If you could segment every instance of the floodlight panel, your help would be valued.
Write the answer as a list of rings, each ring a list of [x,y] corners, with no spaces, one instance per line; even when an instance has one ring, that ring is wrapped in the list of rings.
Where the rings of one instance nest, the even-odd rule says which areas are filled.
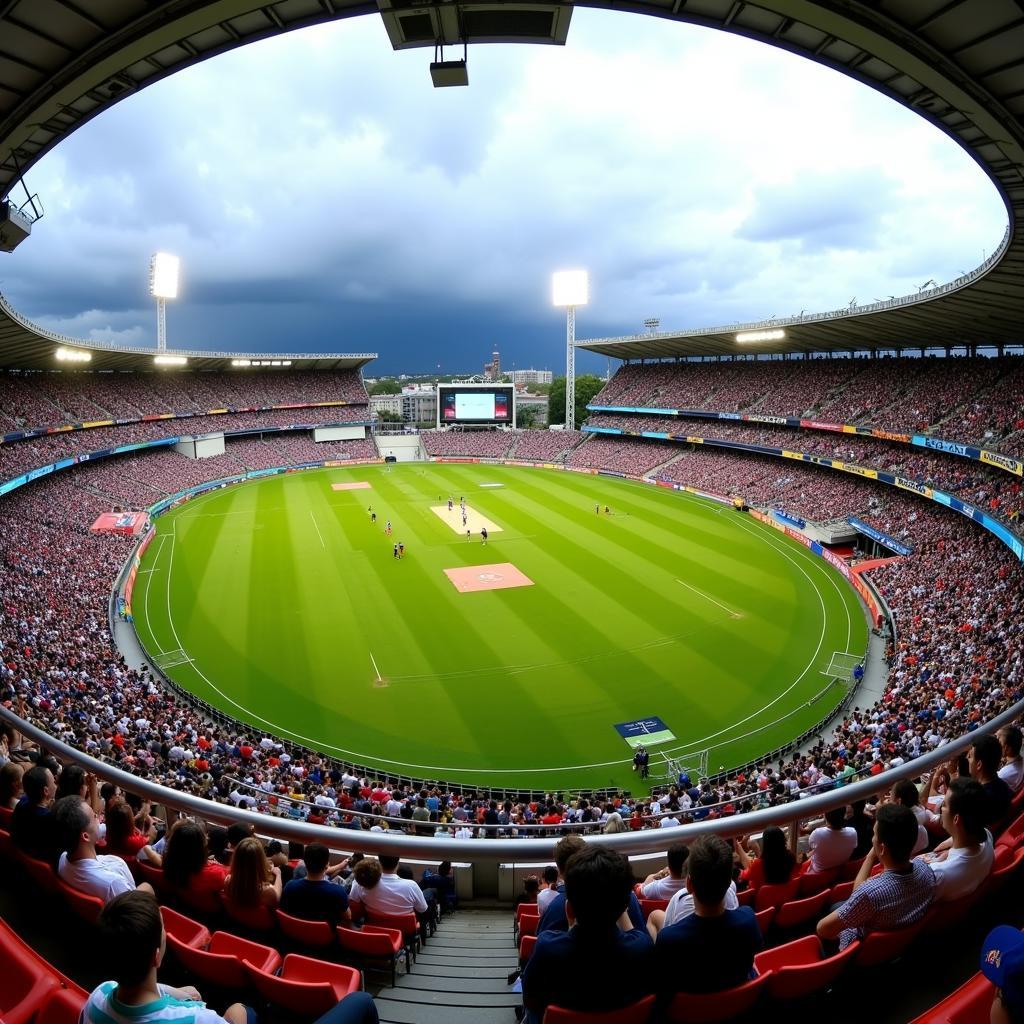
[[[768,329],[764,330],[744,332],[737,333],[735,337],[736,341],[742,343],[780,340],[786,337],[786,332],[782,329]]]
[[[579,306],[587,304],[588,300],[588,273],[584,270],[569,270],[556,272],[552,276],[552,300],[554,306],[562,307]]]
[[[154,357],[154,364],[162,366],[181,366],[186,365],[188,361],[186,357],[182,356],[168,355],[158,355]]]
[[[173,299],[177,297],[178,291],[180,261],[178,257],[167,253],[155,253],[151,259],[150,288],[152,296],[158,298]]]

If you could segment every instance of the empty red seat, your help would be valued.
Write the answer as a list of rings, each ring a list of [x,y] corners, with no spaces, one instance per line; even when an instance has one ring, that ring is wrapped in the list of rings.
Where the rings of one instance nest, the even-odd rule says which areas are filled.
[[[165,931],[169,936],[174,935],[177,940],[193,948],[203,949],[207,947],[211,940],[211,934],[206,926],[166,906],[160,906],[160,912],[163,919]]]
[[[342,926],[337,926],[337,938],[342,949],[361,961],[380,961],[390,966],[393,987],[397,980],[397,963],[404,957],[407,974],[410,968],[410,957],[404,945],[403,936],[399,930],[370,925],[366,925],[361,929]]]
[[[552,1005],[547,1006],[541,1024],[645,1024],[650,1019],[655,1003],[655,996],[649,995],[635,1003],[621,1009],[606,1011],[576,1011]]]
[[[60,988],[53,992],[37,1016],[35,1024],[78,1024],[82,1010],[88,998],[88,994],[76,987],[75,989]]]
[[[861,947],[856,960],[858,966],[866,967],[889,962],[898,958],[914,940],[924,927],[924,918],[917,923],[908,927],[892,931],[871,931],[861,942]]]
[[[844,902],[851,896],[853,889],[854,881],[845,881],[833,887],[829,893],[828,905],[836,905]]]
[[[58,878],[52,866],[46,862],[31,857],[18,849],[17,854],[18,861],[33,881],[39,888],[42,894],[56,894],[58,890]]]
[[[910,1024],[988,1024],[995,987],[979,972],[943,1000],[913,1020]]]
[[[755,913],[755,918],[763,937],[772,925],[777,913],[775,906],[771,906]]]
[[[13,940],[5,933],[3,943],[0,947],[0,1018],[7,1024],[28,1024],[54,992],[60,988],[58,977],[19,940]]]
[[[829,890],[832,886],[842,880],[841,877],[842,867],[820,872],[806,872],[800,876],[798,889],[795,899],[801,899],[816,895],[821,892]]]
[[[365,913],[367,923],[387,928],[397,928],[402,934],[406,948],[410,950],[414,959],[420,948],[421,936],[421,930],[416,914],[411,911],[405,914],[392,914],[376,913],[367,909]]]
[[[524,936],[521,940],[519,946],[519,962],[522,967],[528,961],[537,943],[537,936],[533,935],[531,936]]]
[[[859,943],[855,941],[844,950],[830,957],[825,957],[820,943],[816,936],[806,936],[792,942],[758,953],[754,961],[759,974],[770,973],[768,992],[772,998],[783,1000],[798,999],[826,989],[854,959],[858,951]]]
[[[284,1008],[291,1014],[311,1019],[315,1019],[334,1007],[344,996],[362,989],[361,973],[353,968],[290,953],[285,959],[280,975],[270,973],[248,963],[249,977],[257,991],[271,1004]]]
[[[770,971],[735,988],[713,993],[677,993],[668,1007],[667,1020],[673,1024],[703,1024],[710,1022],[730,1020],[749,1011],[759,999],[771,976]]]
[[[807,924],[812,921],[816,922],[829,904],[830,898],[829,890],[825,889],[812,896],[789,901],[780,907],[774,923],[777,929],[792,929]]]
[[[244,939],[226,932],[220,931],[213,934],[207,949],[196,948],[188,945],[168,932],[167,944],[181,964],[195,976],[223,989],[243,988],[248,986],[250,972],[245,963],[259,970],[274,971],[281,965],[281,958],[278,952],[270,947]]]

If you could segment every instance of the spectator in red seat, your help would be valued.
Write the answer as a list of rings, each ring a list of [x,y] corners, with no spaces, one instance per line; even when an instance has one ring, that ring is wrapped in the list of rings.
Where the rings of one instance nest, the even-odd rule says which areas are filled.
[[[114,979],[98,986],[90,995],[81,1015],[81,1024],[109,1024],[116,1021],[130,1021],[134,1024],[155,1024],[172,1021],[190,1024],[243,1024],[255,1020],[255,1014],[240,1003],[231,1004],[222,1017],[206,1007],[195,987],[174,988],[157,983],[157,974],[165,953],[166,939],[159,907],[152,894],[140,890],[119,895],[105,907],[98,920],[98,939]]]
[[[56,790],[55,780],[49,768],[37,765],[24,773],[22,780],[24,795],[15,808],[12,817],[12,841],[26,854],[36,859],[55,865],[61,851],[51,810]]]
[[[726,908],[726,897],[732,882],[733,857],[731,847],[718,836],[701,836],[692,845],[687,863],[687,888],[694,900],[694,913],[675,923],[661,928],[654,946],[654,966],[652,974],[664,996],[669,997],[676,992],[714,992],[737,986],[751,977],[754,954],[762,947],[762,937],[751,907]]]
[[[103,812],[103,803],[97,788],[97,778],[91,773],[87,773],[80,765],[70,764],[64,766],[57,781],[57,786],[54,803],[69,795],[76,795],[87,801],[99,815]]]
[[[754,858],[750,856],[747,847],[747,838],[734,842],[734,850],[742,868],[740,878],[747,883],[749,888],[757,888],[765,884],[783,884],[791,880],[796,870],[796,858],[788,846],[784,832],[776,826],[770,826],[763,831],[760,846],[760,856]]]
[[[845,825],[846,807],[839,807],[825,813],[825,825],[812,831],[808,841],[808,865],[805,870],[809,872],[824,872],[840,866],[849,860],[858,842],[856,830]]]
[[[688,848],[682,843],[675,843],[667,848],[667,866],[659,871],[648,875],[642,884],[641,890],[643,898],[653,900],[669,900],[679,891],[685,888],[686,881],[685,872],[685,865],[688,854]]]
[[[13,811],[23,794],[22,783],[23,765],[17,762],[9,761],[0,767],[0,828],[10,832]]]
[[[629,1005],[653,990],[651,967],[651,941],[643,927],[635,927],[627,911],[634,879],[627,860],[618,852],[588,844],[571,856],[565,869],[567,931],[547,931],[540,933],[534,951],[522,972],[522,988],[528,1024],[538,1024],[548,1005],[553,1004],[576,1010],[615,1010]],[[592,984],[592,978],[608,979],[609,984]]]
[[[909,808],[896,804],[885,804],[877,808],[873,847],[866,856],[855,881],[852,894],[848,900],[819,922],[816,933],[823,940],[838,940],[841,949],[872,931],[890,931],[910,926],[921,920],[934,898],[936,883],[931,868],[920,859],[911,860],[910,855],[918,835],[918,822]],[[872,870],[880,861],[886,870],[872,878]]]
[[[168,834],[163,853],[163,868],[166,881],[175,888],[203,893],[219,892],[224,886],[226,869],[211,858],[205,831],[200,824],[189,819],[179,819]]]
[[[150,845],[150,837],[137,828],[133,811],[123,797],[116,797],[108,805],[106,816],[105,848],[107,853],[114,855],[130,863],[135,860],[139,852]]]
[[[368,911],[384,914],[404,914],[411,911],[417,914],[425,935],[434,918],[433,906],[429,905],[425,894],[413,880],[400,877],[398,873],[399,857],[380,855],[378,859],[381,872],[379,880],[370,887],[364,887],[358,873],[350,893],[351,899],[359,902]]]
[[[134,890],[136,886],[130,870],[124,860],[119,856],[97,854],[96,846],[99,836],[99,823],[95,812],[89,804],[77,795],[72,795],[55,802],[54,817],[64,851],[59,858],[58,871],[61,878],[74,888],[100,898],[106,903],[122,893]],[[139,887],[153,892],[147,883]]]
[[[1021,755],[1022,743],[1022,731],[1017,725],[1010,725],[1002,727],[997,733],[997,739],[1001,742],[1003,757],[1003,765],[999,768],[998,775],[1009,787],[1012,793],[1016,794],[1024,784],[1024,759]]]
[[[255,909],[261,907],[272,910],[278,906],[282,893],[282,881],[280,867],[270,865],[262,844],[256,837],[248,837],[240,842],[234,851],[229,871],[224,883],[226,902],[240,909]]]
[[[306,869],[305,878],[294,878],[285,885],[281,898],[281,911],[292,916],[312,921],[328,921],[332,926],[342,922],[351,924],[351,914],[348,907],[348,893],[344,886],[333,881],[348,864],[347,858],[332,867],[329,866],[330,850],[322,843],[311,843],[305,847],[303,859]]]
[[[941,807],[941,823],[951,838],[938,846],[934,852],[920,858],[929,863],[936,878],[936,901],[951,901],[974,892],[990,874],[994,860],[993,836],[985,827],[985,818],[987,797],[981,785],[975,779],[957,778],[952,780]]]

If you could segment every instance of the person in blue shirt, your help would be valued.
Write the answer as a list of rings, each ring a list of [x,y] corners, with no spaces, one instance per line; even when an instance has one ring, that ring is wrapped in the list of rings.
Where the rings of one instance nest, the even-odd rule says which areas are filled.
[[[340,923],[350,924],[351,919],[346,888],[332,880],[347,866],[347,860],[329,868],[330,850],[324,845],[317,842],[306,846],[303,858],[307,875],[303,878],[294,878],[286,884],[282,893],[280,908],[283,913],[306,920],[317,921],[327,921],[332,927]]]
[[[731,846],[717,836],[702,836],[692,844],[687,862],[687,890],[694,898],[694,913],[659,931],[655,943],[653,977],[658,979],[660,994],[667,1003],[676,992],[704,993],[721,991],[741,984],[753,976],[753,957],[762,948],[762,936],[752,908],[743,906],[733,910],[725,910],[725,897],[732,881],[733,857]]]
[[[567,931],[547,931],[540,933],[533,953],[522,972],[522,986],[527,1024],[539,1024],[549,1004],[580,1011],[611,1011],[629,1006],[654,990],[650,960],[653,944],[644,927],[635,927],[626,911],[634,880],[628,861],[618,852],[587,843],[569,859],[565,873]],[[603,979],[614,984],[593,984],[593,978]]]

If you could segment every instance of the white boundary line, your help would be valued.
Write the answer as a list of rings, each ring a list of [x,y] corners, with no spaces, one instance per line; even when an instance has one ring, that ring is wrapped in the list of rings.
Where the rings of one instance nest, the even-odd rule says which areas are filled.
[[[203,672],[181,644],[171,615],[170,598],[170,584],[176,526],[172,520],[170,561],[168,566],[167,591],[167,605],[168,619],[175,639],[189,664],[211,689],[252,719],[266,725],[273,733],[294,738],[312,747],[343,754],[355,761],[388,765],[440,773],[463,773],[500,775],[578,771],[617,766],[627,763],[621,759],[583,765],[525,768],[497,768],[447,767],[399,761],[354,751],[321,741],[279,726],[241,705],[212,682]],[[759,715],[779,701],[799,683],[816,660],[824,638],[827,618],[821,593],[815,582],[784,546],[780,547],[770,534],[762,536],[759,531],[753,530],[741,519],[735,519],[737,523],[781,552],[811,583],[819,600],[823,615],[822,630],[814,656],[797,679],[771,702],[740,721],[703,739],[681,744],[658,753],[673,753],[680,750],[688,751],[704,744],[705,740],[715,738]],[[847,606],[847,616],[849,624],[849,610]]]
[[[322,546],[325,551],[326,549],[326,545],[312,510],[311,509],[309,513],[312,520]]]
[[[373,655],[372,651],[369,652],[370,659],[376,676],[377,683],[382,681],[382,677],[379,671],[379,669]]]
[[[727,607],[706,593],[676,577],[675,581],[699,596],[714,604],[734,618],[740,618],[741,614]]]

